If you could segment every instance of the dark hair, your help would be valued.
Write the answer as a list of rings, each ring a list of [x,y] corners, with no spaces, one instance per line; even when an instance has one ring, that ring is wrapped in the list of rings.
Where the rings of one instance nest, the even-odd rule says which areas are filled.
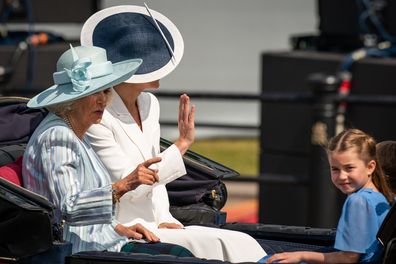
[[[377,157],[384,174],[388,182],[389,186],[394,194],[396,193],[396,141],[381,141],[383,142],[379,142],[376,146],[377,150]]]
[[[389,203],[393,203],[393,195],[387,183],[383,172],[377,158],[376,149],[376,142],[374,138],[366,133],[360,130],[356,129],[347,129],[342,132],[330,140],[328,145],[328,149],[329,153],[334,152],[343,152],[352,149],[354,149],[362,160],[367,163],[373,160],[376,162],[375,170],[373,171],[372,178],[373,183],[380,192],[385,196]]]

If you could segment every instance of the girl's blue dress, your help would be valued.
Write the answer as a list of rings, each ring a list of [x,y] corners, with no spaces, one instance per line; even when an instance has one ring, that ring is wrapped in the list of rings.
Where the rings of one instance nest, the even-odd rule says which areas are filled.
[[[373,191],[372,189],[363,188],[358,191],[349,195],[344,203],[341,216],[338,223],[334,248],[341,251],[346,251],[360,253],[361,255],[359,262],[373,262],[378,261],[381,259],[383,247],[376,239],[376,235],[382,223],[390,208],[389,204],[385,197],[382,193]]]

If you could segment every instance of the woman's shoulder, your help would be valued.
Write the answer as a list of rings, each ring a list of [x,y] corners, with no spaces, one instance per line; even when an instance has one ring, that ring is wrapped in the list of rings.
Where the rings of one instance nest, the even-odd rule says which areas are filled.
[[[36,129],[34,133],[31,138],[31,141],[33,141],[37,144],[42,143],[46,143],[50,142],[54,144],[58,142],[60,143],[68,141],[72,141],[75,137],[72,130],[65,124],[63,120],[55,115],[50,113],[40,124]]]

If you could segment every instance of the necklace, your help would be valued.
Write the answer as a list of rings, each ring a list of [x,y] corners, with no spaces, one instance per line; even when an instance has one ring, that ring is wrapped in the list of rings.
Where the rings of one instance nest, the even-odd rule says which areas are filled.
[[[75,133],[75,131],[71,123],[68,115],[65,115],[63,119],[64,119],[65,122],[71,130]]]

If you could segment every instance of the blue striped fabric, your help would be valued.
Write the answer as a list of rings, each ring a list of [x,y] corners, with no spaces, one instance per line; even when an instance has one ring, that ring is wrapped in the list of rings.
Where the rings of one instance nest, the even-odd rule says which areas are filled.
[[[24,186],[32,191],[45,196],[57,206],[56,217],[57,221],[65,220],[64,239],[73,244],[73,252],[93,250],[99,250],[120,251],[121,247],[126,244],[128,239],[117,234],[114,230],[116,223],[113,219],[113,211],[110,176],[90,146],[86,138],[82,141],[78,138],[62,119],[51,112],[41,123],[32,136],[26,148],[23,160],[23,174]]]

